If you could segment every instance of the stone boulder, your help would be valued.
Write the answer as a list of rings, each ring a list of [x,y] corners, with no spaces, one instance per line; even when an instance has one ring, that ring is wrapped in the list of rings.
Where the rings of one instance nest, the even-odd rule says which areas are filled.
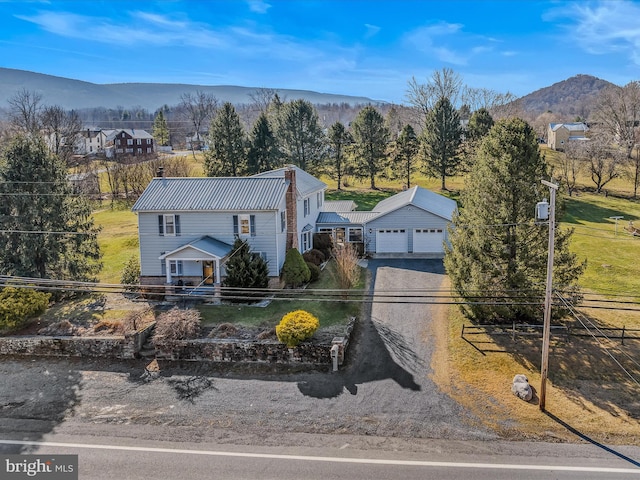
[[[528,379],[525,375],[521,374],[514,375],[514,377],[511,389],[512,393],[521,399],[526,401],[530,401],[532,399],[533,393],[531,386],[529,384]]]

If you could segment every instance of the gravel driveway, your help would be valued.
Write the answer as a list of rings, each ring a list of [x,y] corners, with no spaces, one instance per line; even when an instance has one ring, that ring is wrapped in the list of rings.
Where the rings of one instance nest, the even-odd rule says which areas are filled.
[[[153,426],[162,426],[169,437],[176,440],[179,430],[192,438],[213,438],[248,444],[280,444],[298,433],[347,434],[383,437],[470,439],[497,438],[437,387],[430,378],[434,339],[431,329],[434,307],[429,303],[374,302],[370,309],[370,317],[359,321],[346,367],[338,373],[265,374],[221,372],[205,365],[162,369],[158,376],[148,377],[141,361],[113,363],[58,359],[4,359],[0,364],[0,434],[38,439],[47,432],[68,433],[92,431],[112,425],[126,425],[127,429],[110,429],[111,435],[137,428],[136,436]],[[369,262],[373,287],[377,296],[388,290],[438,289],[444,278],[442,262],[434,260],[374,260]]]

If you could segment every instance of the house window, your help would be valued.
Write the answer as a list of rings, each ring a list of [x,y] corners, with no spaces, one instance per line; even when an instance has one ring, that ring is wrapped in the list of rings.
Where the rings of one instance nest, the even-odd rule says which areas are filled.
[[[142,148],[138,148],[137,151],[138,154],[142,154],[143,153]]]
[[[147,146],[148,145],[152,144],[151,143],[151,139],[146,139]]]
[[[127,139],[127,145],[133,145],[133,139]]]
[[[255,225],[255,215],[233,215],[233,227],[234,235],[245,236],[256,236]]]
[[[133,153],[134,149],[132,148],[127,148],[126,151],[126,153]]]
[[[286,229],[286,213],[285,211],[281,211],[280,215],[281,231],[282,232],[284,232]]]
[[[262,251],[258,251],[260,252],[252,252],[261,258],[266,262],[268,261],[267,258],[267,253]]]
[[[138,144],[136,145],[141,145],[142,143],[142,139],[137,139],[136,143]]]
[[[147,153],[151,153],[152,150],[151,147],[147,147]]]
[[[348,233],[348,242],[363,242],[363,232],[362,228],[349,228]]]
[[[317,194],[317,207],[319,210],[323,203],[322,200],[322,194],[323,193],[319,192]]]
[[[120,145],[121,144],[121,140],[120,139],[116,139],[116,145]]]
[[[311,249],[312,248],[311,239],[311,233],[312,232],[308,231],[307,232],[303,232],[301,236],[302,251],[305,252]]]
[[[125,138],[125,134],[126,133],[122,132],[121,137],[124,138]]]
[[[123,153],[123,149],[119,148],[120,149],[116,149],[116,153]]]
[[[159,215],[158,218],[159,235],[162,236],[164,235],[169,236],[179,236],[181,232],[180,231],[180,216],[172,214],[167,214],[163,215]]]
[[[304,200],[304,217],[308,216],[310,212],[310,203],[308,198],[307,198],[305,199]]]
[[[172,276],[183,276],[183,260],[170,260],[169,263],[170,272]],[[161,274],[166,277],[166,263],[163,259],[161,262]]]

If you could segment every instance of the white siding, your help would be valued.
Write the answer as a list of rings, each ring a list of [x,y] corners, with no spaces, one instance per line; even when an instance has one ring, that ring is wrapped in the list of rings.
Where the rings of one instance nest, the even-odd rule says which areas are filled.
[[[385,215],[376,218],[366,224],[365,229],[366,243],[367,251],[372,252],[376,252],[376,234],[378,229],[396,229],[403,228],[410,232],[415,228],[442,229],[446,240],[446,229],[449,221],[443,218],[411,205],[407,205]],[[413,235],[408,235],[408,252],[413,252]]]

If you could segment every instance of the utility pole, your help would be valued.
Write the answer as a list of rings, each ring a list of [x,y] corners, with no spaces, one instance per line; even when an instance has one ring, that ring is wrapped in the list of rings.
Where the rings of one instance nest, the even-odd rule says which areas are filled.
[[[548,252],[547,273],[545,297],[544,312],[543,342],[542,349],[541,372],[541,382],[539,404],[540,410],[545,411],[546,395],[546,385],[548,373],[548,365],[550,334],[551,313],[552,291],[554,255],[555,239],[555,202],[558,185],[544,180],[542,180],[542,184],[548,186],[550,190],[549,221],[549,229]]]

